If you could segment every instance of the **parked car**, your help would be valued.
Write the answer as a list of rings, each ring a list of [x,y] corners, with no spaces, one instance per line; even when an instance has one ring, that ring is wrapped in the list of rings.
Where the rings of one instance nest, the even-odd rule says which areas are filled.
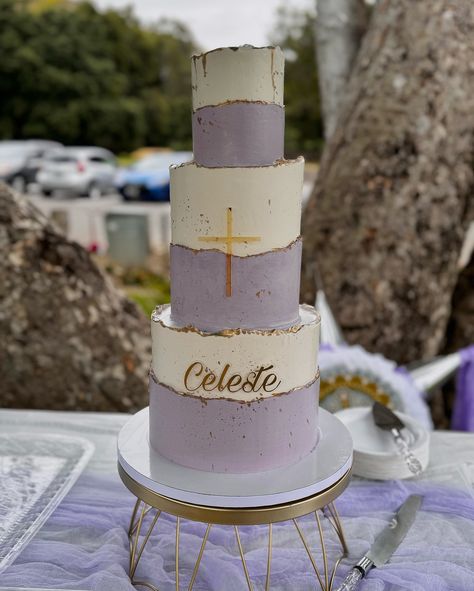
[[[146,156],[139,160],[134,164],[118,173],[116,181],[116,188],[126,201],[169,201],[170,191],[170,182],[169,167],[173,164],[180,164],[184,162],[192,160],[193,156],[192,152],[186,152],[166,152],[156,153]]]
[[[114,189],[114,181],[117,169],[115,156],[107,150],[99,147],[67,147],[53,153],[44,162],[38,177],[38,182],[44,195],[49,196],[55,191],[61,191],[80,196],[97,197],[104,193]]]
[[[4,141],[0,142],[0,179],[11,185],[16,190],[20,192],[24,192],[28,186],[36,182],[38,173],[42,165],[44,158],[56,150],[62,148],[62,144],[53,141],[43,140],[20,140],[16,141]]]

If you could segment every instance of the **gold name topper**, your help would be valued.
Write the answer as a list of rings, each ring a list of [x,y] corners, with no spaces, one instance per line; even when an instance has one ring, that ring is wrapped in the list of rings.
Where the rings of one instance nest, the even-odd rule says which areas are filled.
[[[194,362],[188,368],[185,373],[184,380],[184,385],[188,391],[193,392],[201,388],[208,392],[215,390],[222,392],[227,389],[231,394],[241,390],[247,393],[256,392],[262,390],[267,393],[272,392],[277,389],[281,382],[275,373],[268,373],[274,365],[262,366],[257,371],[250,371],[246,377],[236,373],[229,375],[230,364],[226,364],[219,375],[205,367],[201,362]]]

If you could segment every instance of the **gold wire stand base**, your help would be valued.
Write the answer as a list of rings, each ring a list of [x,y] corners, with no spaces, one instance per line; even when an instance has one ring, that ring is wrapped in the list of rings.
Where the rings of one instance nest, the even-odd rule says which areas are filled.
[[[310,497],[276,506],[236,509],[196,505],[165,497],[143,486],[130,477],[119,463],[119,474],[125,485],[137,498],[132,514],[128,533],[130,546],[129,575],[133,585],[150,589],[152,591],[159,591],[158,587],[147,581],[141,580],[135,576],[142,554],[162,512],[176,515],[175,557],[175,590],[180,591],[179,568],[179,546],[181,518],[207,523],[207,525],[187,590],[192,591],[195,583],[211,529],[214,524],[228,525],[233,527],[248,590],[253,591],[253,587],[247,566],[238,527],[240,525],[268,525],[267,564],[265,582],[265,591],[270,590],[273,536],[271,524],[281,521],[288,521],[292,522],[303,545],[315,574],[315,585],[323,591],[332,591],[335,575],[340,562],[347,554],[347,547],[341,522],[334,501],[346,488],[351,476],[351,469],[338,481],[329,488]],[[314,513],[316,527],[322,553],[322,565],[318,566],[302,528],[297,518]],[[342,552],[330,569],[322,523],[321,514],[336,533]],[[145,530],[144,522],[149,514],[154,515]],[[141,535],[143,539],[140,544]]]

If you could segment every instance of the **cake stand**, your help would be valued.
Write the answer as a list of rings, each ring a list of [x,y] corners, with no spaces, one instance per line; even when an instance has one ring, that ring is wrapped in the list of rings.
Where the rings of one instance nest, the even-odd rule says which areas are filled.
[[[131,518],[129,530],[130,550],[129,573],[132,584],[158,591],[152,582],[138,579],[136,573],[142,555],[162,511],[176,516],[175,559],[175,589],[179,591],[179,543],[181,518],[206,523],[207,526],[187,589],[191,591],[194,586],[211,528],[215,524],[232,526],[249,591],[253,589],[238,529],[242,525],[268,525],[268,542],[265,590],[271,589],[272,523],[290,520],[294,525],[315,573],[315,584],[325,591],[331,591],[338,563],[347,552],[342,526],[333,501],[346,489],[350,479],[352,462],[352,438],[340,419],[320,408],[319,424],[320,436],[318,445],[310,454],[297,463],[285,468],[252,474],[228,474],[204,472],[181,466],[169,461],[150,448],[148,435],[149,423],[149,409],[145,408],[130,419],[121,430],[118,440],[118,470],[122,481],[137,499]],[[317,564],[306,537],[297,519],[313,512],[322,555],[322,566]],[[330,569],[328,562],[324,530],[320,512],[337,536],[341,546],[342,554]]]

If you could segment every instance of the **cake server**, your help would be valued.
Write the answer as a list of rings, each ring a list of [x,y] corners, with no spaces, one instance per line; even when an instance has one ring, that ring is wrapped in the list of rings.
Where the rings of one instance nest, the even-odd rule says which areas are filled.
[[[411,451],[408,444],[402,436],[401,431],[405,426],[402,420],[392,411],[387,407],[378,402],[375,402],[372,409],[375,424],[380,428],[384,430],[390,431],[394,439],[399,453],[404,459],[410,471],[415,475],[420,475],[423,469],[420,462]]]
[[[420,508],[423,497],[419,495],[411,495],[401,506],[392,521],[382,531],[377,537],[369,551],[351,570],[337,591],[355,591],[360,582],[372,567],[379,567],[387,562],[403,540],[415,520],[418,509]]]

